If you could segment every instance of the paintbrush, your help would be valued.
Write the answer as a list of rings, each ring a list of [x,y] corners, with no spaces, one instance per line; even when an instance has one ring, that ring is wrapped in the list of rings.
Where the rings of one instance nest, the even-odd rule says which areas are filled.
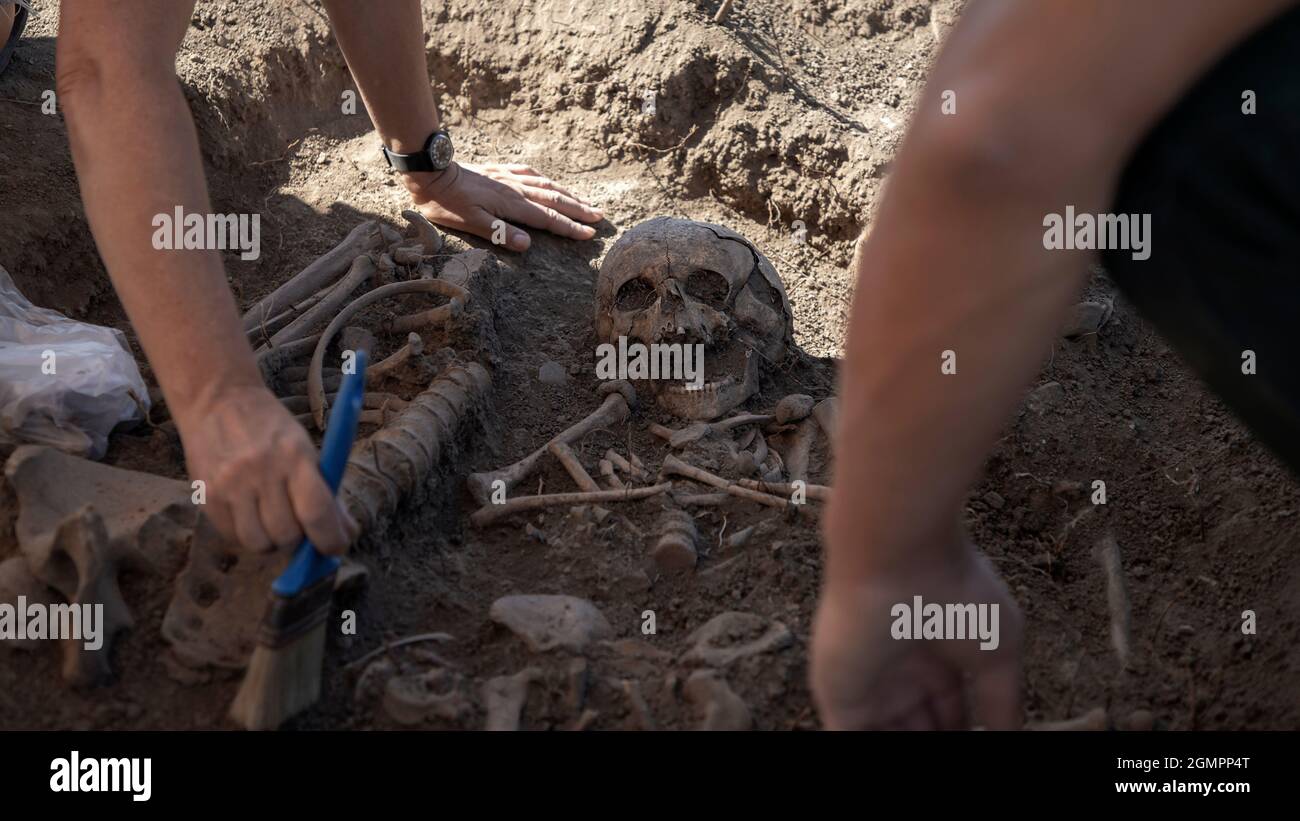
[[[248,730],[273,729],[314,702],[319,698],[325,642],[325,628],[330,614],[335,578],[340,559],[320,554],[309,540],[303,539],[285,571],[274,581],[268,606],[259,629],[258,641],[243,682],[230,710],[230,717]],[[363,400],[366,360],[364,351],[356,351],[354,372],[346,374],[331,412],[321,448],[320,469],[332,493],[337,492],[355,436]]]

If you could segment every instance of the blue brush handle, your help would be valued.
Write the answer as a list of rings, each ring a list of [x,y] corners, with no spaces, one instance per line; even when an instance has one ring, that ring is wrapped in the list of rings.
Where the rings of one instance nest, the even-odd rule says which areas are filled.
[[[320,453],[320,470],[332,494],[337,493],[356,433],[363,400],[366,364],[366,353],[358,349],[355,353],[355,371],[345,374],[329,418]],[[337,571],[340,563],[339,558],[321,555],[308,539],[303,539],[286,570],[273,582],[272,590],[277,596],[290,597],[297,595],[304,589]]]

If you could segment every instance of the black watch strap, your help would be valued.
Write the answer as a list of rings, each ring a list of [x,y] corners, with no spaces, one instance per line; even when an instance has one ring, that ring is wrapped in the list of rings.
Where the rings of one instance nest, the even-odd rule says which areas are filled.
[[[440,129],[432,132],[420,152],[405,154],[392,151],[385,145],[381,145],[382,152],[390,167],[400,172],[431,172],[444,170],[451,164],[452,152],[450,136],[446,130]]]

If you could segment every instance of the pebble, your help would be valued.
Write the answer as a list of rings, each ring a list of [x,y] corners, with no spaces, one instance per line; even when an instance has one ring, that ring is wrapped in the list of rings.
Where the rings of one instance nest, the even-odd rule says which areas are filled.
[[[564,366],[555,361],[548,361],[539,368],[538,374],[538,378],[542,383],[550,385],[564,385],[568,380],[568,373]]]
[[[515,633],[535,652],[544,652],[557,648],[580,651],[589,643],[612,636],[613,629],[603,614],[589,601],[565,595],[512,595],[495,600],[490,609],[489,618]]]
[[[1065,392],[1063,386],[1058,382],[1053,381],[1044,384],[1032,391],[1027,398],[1026,405],[1032,412],[1041,415],[1054,406],[1064,398]]]
[[[1113,312],[1113,303],[1110,299],[1100,302],[1088,301],[1077,304],[1073,309],[1062,328],[1061,335],[1069,339],[1096,332],[1109,320]]]

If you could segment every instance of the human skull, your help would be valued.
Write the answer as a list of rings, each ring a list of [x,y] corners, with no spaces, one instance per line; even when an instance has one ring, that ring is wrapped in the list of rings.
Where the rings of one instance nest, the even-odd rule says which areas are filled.
[[[753,245],[735,232],[717,225],[662,216],[633,227],[616,242],[603,261],[595,286],[596,332],[600,341],[617,345],[620,337],[649,346],[655,343],[704,344],[704,386],[697,389],[682,380],[655,379],[650,383],[658,404],[678,418],[708,420],[724,414],[757,392],[762,367],[781,362],[792,344],[792,315],[785,289],[773,266]]]

